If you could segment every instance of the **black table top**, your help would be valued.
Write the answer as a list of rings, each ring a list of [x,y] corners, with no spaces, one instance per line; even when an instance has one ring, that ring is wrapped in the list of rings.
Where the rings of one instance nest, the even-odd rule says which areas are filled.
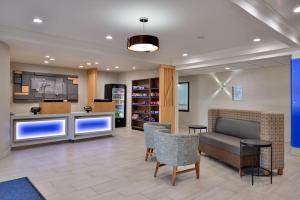
[[[203,125],[189,125],[189,128],[200,129],[206,129],[207,127]]]
[[[256,139],[243,139],[239,142],[243,145],[257,147],[269,147],[273,144],[271,143],[273,142],[267,141]]]

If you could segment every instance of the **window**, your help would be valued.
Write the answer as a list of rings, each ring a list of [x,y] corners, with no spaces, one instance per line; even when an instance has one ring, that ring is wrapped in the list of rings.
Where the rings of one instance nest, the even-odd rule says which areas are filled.
[[[177,90],[177,98],[179,111],[188,112],[189,112],[189,82],[179,82]]]

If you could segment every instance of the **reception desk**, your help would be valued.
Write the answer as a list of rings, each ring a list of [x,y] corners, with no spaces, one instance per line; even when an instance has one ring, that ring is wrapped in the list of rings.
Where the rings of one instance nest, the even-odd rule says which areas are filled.
[[[11,135],[12,147],[31,145],[46,143],[56,142],[61,141],[71,141],[88,138],[112,135],[115,125],[115,112],[93,112],[89,113],[83,112],[74,112],[76,113],[56,114],[44,114],[34,115],[30,114],[26,115],[15,115],[11,116]]]

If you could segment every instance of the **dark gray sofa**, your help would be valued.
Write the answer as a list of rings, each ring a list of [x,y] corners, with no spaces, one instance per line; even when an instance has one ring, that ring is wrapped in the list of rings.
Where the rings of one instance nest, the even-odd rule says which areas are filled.
[[[224,162],[240,169],[240,173],[242,176],[242,170],[241,170],[243,166],[249,166],[252,162],[253,159],[255,159],[257,164],[258,160],[257,155],[257,151],[252,149],[246,148],[242,148],[242,157],[240,154],[240,139],[260,139],[260,123],[256,122],[225,118],[218,118],[216,122],[215,132],[201,133],[199,137],[199,153],[203,152]]]

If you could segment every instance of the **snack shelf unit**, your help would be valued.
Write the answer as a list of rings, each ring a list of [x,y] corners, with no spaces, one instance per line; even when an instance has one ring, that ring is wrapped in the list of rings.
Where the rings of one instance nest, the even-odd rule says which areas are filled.
[[[132,106],[131,123],[132,129],[139,130],[143,130],[144,128],[143,127],[145,122],[159,122],[159,78],[152,78],[150,79],[133,80],[132,83]]]

